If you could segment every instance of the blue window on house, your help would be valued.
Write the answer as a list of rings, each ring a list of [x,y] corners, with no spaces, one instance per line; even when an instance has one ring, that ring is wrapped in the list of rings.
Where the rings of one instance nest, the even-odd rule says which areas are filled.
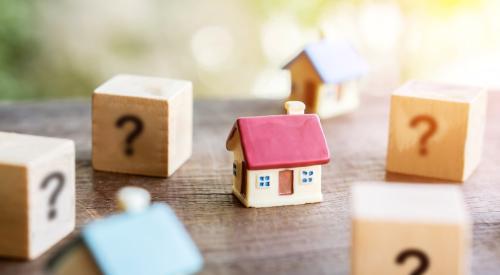
[[[266,188],[270,187],[270,176],[266,175],[264,176],[259,176],[258,179],[258,187],[261,188]]]
[[[236,178],[237,174],[237,165],[235,161],[233,164],[233,174]]]
[[[301,178],[302,184],[311,184],[313,182],[314,172],[315,171],[309,170],[303,170],[302,172],[302,176]]]

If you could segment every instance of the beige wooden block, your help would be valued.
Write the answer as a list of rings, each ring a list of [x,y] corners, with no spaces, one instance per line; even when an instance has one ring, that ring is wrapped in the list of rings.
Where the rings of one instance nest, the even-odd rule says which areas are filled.
[[[98,170],[123,173],[166,177],[172,175],[192,154],[193,116],[192,82],[187,81],[129,75],[117,75],[96,89],[93,95],[93,140],[92,161],[94,169]]]
[[[353,186],[352,193],[352,274],[357,275],[383,274],[388,275],[411,274],[421,267],[423,272],[417,274],[436,275],[449,274],[460,275],[469,273],[469,258],[471,227],[468,214],[465,207],[461,190],[457,186],[449,185],[360,183]]]
[[[0,256],[28,259],[34,259],[43,253],[71,232],[75,226],[75,150],[73,141],[69,140],[34,136],[0,132]]]
[[[473,172],[480,162],[483,140],[487,100],[487,93],[484,89],[426,82],[413,81],[408,83],[393,93],[391,101],[391,106],[387,163],[387,171],[455,181],[465,181]]]

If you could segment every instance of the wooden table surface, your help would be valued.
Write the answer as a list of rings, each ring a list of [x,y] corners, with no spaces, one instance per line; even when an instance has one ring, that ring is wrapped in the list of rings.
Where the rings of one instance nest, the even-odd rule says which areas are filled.
[[[349,274],[350,262],[349,252],[350,243],[349,188],[356,181],[417,181],[422,179],[390,174],[386,175],[385,162],[387,139],[389,97],[365,97],[361,108],[356,113],[324,121],[323,125],[332,155],[332,161],[323,168],[323,184],[324,202],[315,204],[258,209],[245,209],[231,193],[232,156],[225,148],[225,139],[236,117],[241,116],[273,114],[281,111],[281,104],[275,101],[196,101],[193,157],[171,177],[167,179],[125,175],[93,171],[90,160],[91,142],[90,102],[86,100],[31,103],[0,104],[0,130],[75,139],[77,151],[76,191],[77,229],[64,243],[74,236],[84,224],[111,213],[114,206],[114,195],[119,188],[126,185],[142,186],[150,191],[154,201],[161,201],[170,204],[184,223],[204,256],[205,264],[202,274]],[[482,163],[470,179],[463,185],[466,201],[474,219],[474,236],[472,262],[473,274],[500,274],[500,125],[497,120],[500,115],[500,94],[491,93],[489,102],[488,119]],[[0,260],[0,275],[17,274],[43,274],[43,267],[50,256],[59,248],[61,243],[33,262]]]

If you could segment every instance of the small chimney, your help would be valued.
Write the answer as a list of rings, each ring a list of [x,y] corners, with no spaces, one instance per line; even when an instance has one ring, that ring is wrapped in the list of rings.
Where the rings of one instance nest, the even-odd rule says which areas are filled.
[[[117,194],[117,210],[132,213],[138,213],[144,210],[149,206],[151,198],[150,193],[146,190],[142,188],[136,187],[127,186],[120,189]]]
[[[290,115],[304,114],[305,109],[305,105],[303,102],[299,101],[289,101],[285,102],[284,106],[287,114]]]

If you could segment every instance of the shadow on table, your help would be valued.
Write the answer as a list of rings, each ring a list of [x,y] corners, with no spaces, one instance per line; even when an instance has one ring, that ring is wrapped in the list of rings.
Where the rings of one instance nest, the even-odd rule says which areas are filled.
[[[425,183],[446,184],[457,184],[460,182],[454,182],[450,181],[431,178],[418,176],[401,174],[397,173],[389,172],[386,171],[385,178],[386,181],[390,183]]]

